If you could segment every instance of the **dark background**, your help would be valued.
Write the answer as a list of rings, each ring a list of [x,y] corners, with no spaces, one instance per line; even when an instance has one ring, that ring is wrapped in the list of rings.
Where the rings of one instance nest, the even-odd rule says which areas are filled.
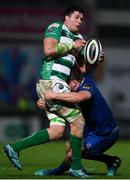
[[[105,54],[105,62],[95,71],[94,78],[109,104],[117,120],[121,130],[121,134],[120,138],[127,139],[130,137],[130,78],[130,9],[130,0],[75,0],[77,1],[70,0],[66,1],[56,0],[10,0],[5,0],[0,2],[0,141],[12,140],[24,137],[41,128],[47,127],[48,123],[45,113],[40,111],[36,106],[37,97],[35,88],[36,82],[39,77],[39,73],[42,59],[42,34],[44,30],[49,23],[62,20],[64,10],[69,6],[76,3],[85,9],[86,11],[85,19],[81,31],[85,39],[97,37],[102,43]]]

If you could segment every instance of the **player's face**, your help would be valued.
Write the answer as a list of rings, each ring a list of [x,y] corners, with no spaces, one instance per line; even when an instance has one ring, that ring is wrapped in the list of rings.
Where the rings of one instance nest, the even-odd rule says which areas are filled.
[[[65,19],[65,23],[71,32],[78,32],[80,29],[83,19],[83,14],[78,11],[75,11],[74,13],[69,16],[66,16]]]

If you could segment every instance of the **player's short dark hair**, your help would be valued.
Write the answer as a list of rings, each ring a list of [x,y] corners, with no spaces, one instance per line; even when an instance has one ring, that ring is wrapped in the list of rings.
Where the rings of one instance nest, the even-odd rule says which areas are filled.
[[[70,78],[69,77],[69,82],[73,80],[78,80],[76,81],[81,82],[83,79],[83,75],[80,70],[78,65],[75,65],[71,71]]]
[[[79,11],[80,13],[84,14],[85,12],[83,8],[75,5],[73,5],[71,6],[65,10],[64,17],[63,18],[63,22],[65,20],[65,16],[69,16],[75,12],[75,11]]]

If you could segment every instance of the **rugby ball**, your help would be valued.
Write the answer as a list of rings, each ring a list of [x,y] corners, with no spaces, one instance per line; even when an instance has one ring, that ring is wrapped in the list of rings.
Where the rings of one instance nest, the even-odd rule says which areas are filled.
[[[99,60],[100,54],[102,51],[102,47],[101,42],[97,39],[89,39],[86,44],[84,48],[84,58],[87,64],[92,64],[90,65],[97,64]]]

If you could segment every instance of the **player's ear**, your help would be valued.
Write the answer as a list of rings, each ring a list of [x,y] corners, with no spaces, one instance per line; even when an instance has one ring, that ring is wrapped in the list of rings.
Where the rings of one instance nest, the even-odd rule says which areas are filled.
[[[69,16],[67,14],[65,17],[66,22],[67,21],[69,20]]]
[[[75,91],[76,85],[76,80],[71,80],[69,83],[69,85],[71,89],[71,91]]]
[[[75,89],[77,86],[77,82],[78,84],[77,80],[73,80],[73,85]]]

